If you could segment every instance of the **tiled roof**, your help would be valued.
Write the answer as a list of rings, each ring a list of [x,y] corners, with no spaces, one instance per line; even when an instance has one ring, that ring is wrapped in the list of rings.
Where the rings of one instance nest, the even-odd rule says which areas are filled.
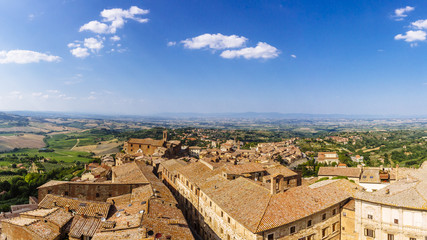
[[[68,181],[62,181],[52,180],[38,187],[38,189],[41,188],[49,187],[53,186],[58,185],[69,183]]]
[[[270,167],[266,168],[266,171],[272,176],[283,175],[285,177],[297,176],[298,174],[295,172],[286,167],[281,165],[276,165],[278,166]]]
[[[224,170],[226,173],[231,174],[239,175],[247,173],[260,172],[266,171],[265,170],[262,164],[256,163],[245,163],[243,164],[239,164],[235,165],[233,164],[229,164],[225,165]]]
[[[87,236],[92,237],[101,225],[101,220],[96,218],[91,217],[75,216],[72,221],[69,235],[74,238],[78,238],[79,239],[83,236]]]
[[[357,185],[346,180],[342,179],[343,180],[333,180],[318,182],[323,184],[316,184],[309,186],[301,186],[293,188],[281,193],[273,195],[256,231],[254,232],[260,232],[278,227],[298,220],[305,217],[309,216],[348,199],[354,195],[357,190]]]
[[[47,194],[43,200],[39,204],[39,208],[47,208],[60,207],[64,208],[67,207],[71,210],[75,212],[79,215],[83,215],[93,217],[107,217],[111,204],[104,202],[89,201],[73,199],[74,198],[63,197],[51,194]]]
[[[356,199],[359,199],[371,202],[392,206],[427,210],[427,179],[427,175],[423,175],[418,179],[403,179],[395,182],[386,187],[381,189],[374,192],[361,192],[356,195]]]
[[[112,167],[112,173],[115,177],[115,184],[116,182],[123,183],[147,183],[149,182],[141,171],[135,161],[134,162],[128,163],[121,165]]]
[[[163,140],[155,140],[151,138],[140,139],[132,138],[127,142],[130,144],[135,144],[148,145],[160,147],[163,146],[164,142]]]
[[[255,182],[245,178],[241,177],[231,181],[222,181],[218,179],[217,180],[221,185],[219,186],[207,183],[206,185],[202,186],[202,189],[213,201],[217,205],[234,219],[243,225],[251,231],[255,232],[267,206],[270,199],[270,191]]]
[[[361,169],[356,167],[347,167],[343,168],[335,167],[320,167],[319,169],[318,176],[344,176],[348,177],[359,178],[361,174]]]
[[[381,183],[379,172],[379,170],[377,169],[364,169],[361,175],[360,182],[361,183]]]

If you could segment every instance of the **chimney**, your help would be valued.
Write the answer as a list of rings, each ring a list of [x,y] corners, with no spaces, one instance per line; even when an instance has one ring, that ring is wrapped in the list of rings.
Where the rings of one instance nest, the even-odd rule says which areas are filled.
[[[390,189],[386,189],[386,194],[390,194]]]
[[[69,212],[69,207],[71,206],[67,205],[65,207],[65,211],[68,212]]]

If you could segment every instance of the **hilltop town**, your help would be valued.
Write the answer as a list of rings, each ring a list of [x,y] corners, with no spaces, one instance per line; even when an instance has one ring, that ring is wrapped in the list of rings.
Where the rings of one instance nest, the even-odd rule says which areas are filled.
[[[248,144],[236,139],[223,141],[215,139],[204,133],[201,139],[190,140],[208,142],[204,147],[183,145],[189,138],[200,135],[183,135],[182,140],[171,140],[167,130],[163,130],[161,139],[145,138],[130,138],[124,143],[122,152],[104,155],[99,162],[86,163],[82,172],[68,180],[51,180],[37,187],[37,198],[31,197],[28,204],[13,205],[10,212],[1,213],[1,239],[133,239],[295,239],[302,240],[325,239],[401,239],[408,236],[410,240],[426,238],[427,194],[427,162],[418,169],[401,167],[375,167],[366,165],[362,156],[356,155],[350,158],[354,166],[345,164],[338,152],[318,152],[313,155],[310,151],[303,152],[298,145],[300,138],[291,138],[283,141]],[[345,145],[362,139],[353,137],[348,138],[331,136],[323,139]],[[316,176],[303,176],[301,166],[309,170],[311,161],[315,162]]]

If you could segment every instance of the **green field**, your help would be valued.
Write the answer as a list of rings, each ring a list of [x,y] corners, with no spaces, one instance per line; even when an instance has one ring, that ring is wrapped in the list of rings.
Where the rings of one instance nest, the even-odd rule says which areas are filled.
[[[109,134],[104,132],[95,130],[90,130],[92,131],[87,131],[78,133],[64,134],[59,134],[45,137],[45,141],[49,148],[55,149],[59,149],[63,150],[67,149],[69,150],[79,142],[77,146],[83,146],[94,145],[100,142],[114,139],[116,137],[112,134]]]

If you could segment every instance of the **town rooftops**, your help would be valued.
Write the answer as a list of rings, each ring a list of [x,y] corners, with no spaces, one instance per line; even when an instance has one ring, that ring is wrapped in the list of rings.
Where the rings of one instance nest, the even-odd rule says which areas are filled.
[[[273,176],[282,175],[285,177],[290,177],[299,175],[297,173],[282,165],[277,165],[275,166],[266,168],[266,170],[269,174],[269,175],[264,177],[264,178]]]
[[[32,218],[22,217],[15,217],[17,218],[6,219],[8,220],[3,220],[3,222],[19,226],[27,230],[34,237],[39,237],[36,239],[52,240],[57,238],[60,234],[60,233],[56,231],[48,224],[41,220]]]
[[[347,180],[342,179],[340,180],[328,180],[313,184],[309,186],[299,186],[278,194],[272,195],[261,221],[256,231],[256,232],[260,232],[271,229],[293,222],[311,215],[345,201],[353,196],[360,188],[357,184],[352,183]]]
[[[407,208],[414,209],[418,209],[427,210],[427,176],[424,172],[423,175],[419,175],[419,178],[408,177],[407,179],[403,179],[395,182],[386,187],[381,189],[374,192],[361,192],[355,195],[356,199],[360,199],[365,201],[377,203],[391,206]]]
[[[355,178],[359,178],[361,174],[361,168],[353,167],[347,167],[343,168],[341,167],[320,167],[319,169],[318,176],[343,176]]]
[[[135,161],[130,163],[128,163],[121,165],[112,167],[112,171],[114,182],[123,183],[149,183],[149,182],[140,169]]]
[[[51,208],[58,207],[67,208],[71,211],[73,211],[77,214],[92,217],[96,217],[100,218],[103,217],[107,217],[111,205],[110,203],[102,202],[91,201],[79,200],[72,198],[67,197],[63,197],[51,194],[47,194],[43,200],[39,204],[39,208]]]
[[[261,172],[265,171],[265,169],[263,165],[258,163],[245,163],[243,164],[239,164],[233,165],[235,164],[229,164],[225,165],[224,170],[227,174],[240,175],[247,173]]]
[[[361,176],[360,181],[360,183],[381,183],[381,181],[379,171],[378,169],[364,169]]]
[[[164,142],[164,140],[155,140],[151,138],[139,139],[135,138],[131,138],[128,140],[128,144],[148,145],[159,147],[163,146]]]

